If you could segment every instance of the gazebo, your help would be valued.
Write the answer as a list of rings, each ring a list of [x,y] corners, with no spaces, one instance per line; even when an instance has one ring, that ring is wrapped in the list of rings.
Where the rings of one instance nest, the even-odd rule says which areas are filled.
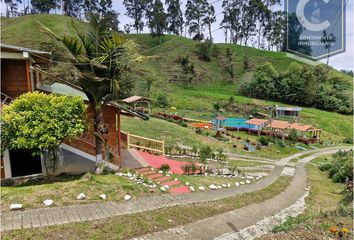
[[[289,125],[288,129],[293,129],[301,133],[302,133],[303,137],[305,137],[307,132],[308,134],[309,132],[309,139],[317,141],[318,140],[319,140],[321,135],[322,129],[317,129],[312,127],[314,126],[310,125],[306,125],[297,123],[292,123],[294,124]]]
[[[284,141],[285,137],[286,129],[288,128],[290,124],[286,121],[274,120],[271,119],[269,123],[268,125],[267,123],[267,127],[269,127],[271,131],[270,134],[274,136],[275,135],[279,135],[279,133],[281,137]]]
[[[224,129],[225,122],[226,118],[225,116],[220,115],[216,117],[215,117],[212,122],[217,131],[223,131]]]
[[[139,111],[145,113],[151,113],[151,102],[152,100],[148,98],[140,96],[132,96],[119,101],[125,103],[132,108],[137,111]],[[145,109],[144,107],[145,105]],[[147,106],[147,110],[146,108]]]

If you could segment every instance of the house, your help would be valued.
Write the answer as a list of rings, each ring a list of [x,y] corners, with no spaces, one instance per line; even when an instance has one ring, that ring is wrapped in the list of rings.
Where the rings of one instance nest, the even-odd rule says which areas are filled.
[[[43,83],[42,78],[44,72],[39,70],[50,67],[50,53],[42,51],[4,44],[1,44],[1,106],[10,104],[15,98],[24,93],[31,92],[36,90],[45,92],[76,96],[81,96],[84,101],[88,103],[86,96],[78,86],[55,82],[50,85]],[[114,157],[109,167],[113,169],[130,165],[130,161],[123,162],[124,156],[132,157],[131,153],[124,152],[124,147],[129,150],[129,147],[133,148],[133,138],[140,142],[139,136],[134,135],[130,137],[129,133],[125,133],[121,132],[121,128],[120,117],[124,115],[141,119],[147,120],[148,116],[132,109],[126,108],[115,102],[107,102],[103,109],[103,117],[105,126],[108,130],[104,137],[110,151]],[[89,130],[72,141],[66,140],[60,147],[60,156],[63,163],[57,172],[60,173],[80,173],[93,171],[95,166],[95,138],[92,134],[92,129]],[[42,161],[40,156],[34,156],[29,152],[21,150],[6,150],[4,154],[1,158],[1,179],[17,177],[43,173]],[[92,108],[89,106],[87,111],[88,119],[92,119]],[[158,151],[162,152],[163,144],[159,142]],[[151,145],[145,138],[146,145]],[[143,149],[147,146],[138,146]]]
[[[302,110],[302,108],[298,107],[279,107],[277,104],[275,107],[275,117],[278,119],[288,118],[292,119],[296,121],[300,118],[300,114]]]

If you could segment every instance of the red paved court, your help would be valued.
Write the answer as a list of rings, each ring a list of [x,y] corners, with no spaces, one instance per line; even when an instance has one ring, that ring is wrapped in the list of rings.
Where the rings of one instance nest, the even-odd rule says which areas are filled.
[[[152,167],[158,169],[163,164],[168,164],[170,167],[170,171],[176,174],[182,175],[183,173],[181,166],[182,166],[188,163],[186,162],[182,162],[174,160],[167,159],[166,156],[162,155],[154,155],[146,152],[140,151],[138,151],[139,155]]]

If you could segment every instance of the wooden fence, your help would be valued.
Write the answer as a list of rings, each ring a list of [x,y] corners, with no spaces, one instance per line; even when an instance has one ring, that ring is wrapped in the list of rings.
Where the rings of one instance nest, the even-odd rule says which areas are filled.
[[[128,149],[136,148],[137,149],[142,149],[150,152],[164,155],[165,153],[165,145],[164,140],[160,140],[152,139],[132,134],[128,132],[123,132],[122,130],[121,135],[121,139],[122,147]]]

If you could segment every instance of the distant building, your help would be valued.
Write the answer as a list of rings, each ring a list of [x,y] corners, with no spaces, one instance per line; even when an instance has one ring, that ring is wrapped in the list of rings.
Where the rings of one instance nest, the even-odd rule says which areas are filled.
[[[283,118],[291,118],[295,120],[298,120],[300,117],[300,113],[302,110],[302,108],[298,107],[279,107],[277,104],[275,107],[275,117],[278,118],[282,119]]]

